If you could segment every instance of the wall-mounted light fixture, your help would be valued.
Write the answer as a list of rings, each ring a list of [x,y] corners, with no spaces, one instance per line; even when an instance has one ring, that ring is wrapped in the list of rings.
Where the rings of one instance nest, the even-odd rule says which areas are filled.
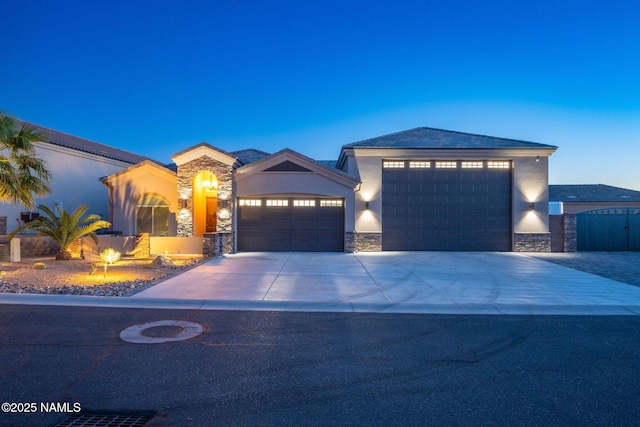
[[[218,183],[214,175],[210,172],[208,172],[207,177],[207,179],[203,180],[202,183],[203,188],[204,188],[208,191],[212,191],[212,190],[217,188],[218,187]]]
[[[539,162],[540,161],[540,157],[538,156],[536,156],[536,162]]]
[[[179,199],[180,209],[188,209],[188,199]]]
[[[366,201],[365,204],[365,209],[368,210],[370,209],[369,201]]]
[[[535,210],[535,206],[534,202],[531,202],[529,205],[529,209],[530,211],[534,211]]]

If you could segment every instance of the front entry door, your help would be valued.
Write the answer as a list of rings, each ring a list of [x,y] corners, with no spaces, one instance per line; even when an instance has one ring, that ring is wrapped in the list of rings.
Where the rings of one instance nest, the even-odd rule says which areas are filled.
[[[217,197],[206,197],[206,233],[212,233],[217,231],[217,218],[216,214],[217,210]]]

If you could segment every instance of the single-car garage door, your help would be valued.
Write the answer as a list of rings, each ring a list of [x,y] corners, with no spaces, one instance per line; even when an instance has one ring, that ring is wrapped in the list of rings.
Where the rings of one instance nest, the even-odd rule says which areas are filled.
[[[512,169],[510,161],[383,161],[382,186],[382,210],[383,250],[407,250],[478,251],[510,251],[512,247],[512,222],[511,195]]]
[[[237,224],[238,242],[238,251],[308,251],[319,252],[344,251],[344,200],[331,198],[242,198],[238,200],[238,220]]]

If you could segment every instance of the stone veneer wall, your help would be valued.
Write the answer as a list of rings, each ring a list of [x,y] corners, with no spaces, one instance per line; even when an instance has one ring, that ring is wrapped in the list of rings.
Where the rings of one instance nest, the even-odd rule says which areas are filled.
[[[562,214],[563,220],[564,242],[564,252],[577,252],[577,220],[575,214]]]
[[[230,232],[225,232],[221,233],[208,233],[203,236],[203,255],[206,257],[214,257],[222,255],[226,253],[230,253],[234,252],[234,233]]]
[[[514,233],[514,252],[551,252],[551,233]]]
[[[382,251],[382,233],[354,232],[347,232],[345,235],[345,252],[377,252]]]
[[[214,174],[218,181],[217,220],[217,233],[232,233],[233,210],[232,201],[233,197],[232,178],[232,166],[227,165],[205,156],[199,158],[179,166],[177,174],[178,192],[179,198],[187,198],[188,202],[187,209],[181,209],[177,216],[177,232],[178,236],[193,236],[193,179],[199,172],[208,171]],[[227,252],[233,252],[233,239],[225,239],[225,248],[230,244],[232,249]],[[215,247],[220,247],[219,240],[211,244]]]

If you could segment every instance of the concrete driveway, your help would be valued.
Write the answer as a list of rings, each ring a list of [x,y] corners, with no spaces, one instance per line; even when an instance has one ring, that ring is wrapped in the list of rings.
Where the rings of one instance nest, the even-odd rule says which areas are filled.
[[[130,300],[151,301],[197,301],[202,303],[201,307],[335,311],[375,311],[398,312],[525,314],[640,314],[640,288],[517,253],[403,252],[349,254],[339,253],[240,253],[217,258],[133,295]]]

